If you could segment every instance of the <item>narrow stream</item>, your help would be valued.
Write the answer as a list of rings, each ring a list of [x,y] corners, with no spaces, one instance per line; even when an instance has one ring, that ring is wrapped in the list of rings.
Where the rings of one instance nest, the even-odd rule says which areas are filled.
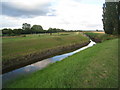
[[[45,59],[41,61],[39,61],[30,65],[28,65],[24,67],[14,70],[10,72],[6,73],[2,75],[3,87],[4,85],[7,81],[15,79],[23,75],[30,74],[31,73],[42,69],[51,63],[55,63],[54,62],[63,60],[64,58],[68,58],[67,57],[72,55],[85,49],[91,47],[96,44],[96,43],[91,40],[90,39],[90,43],[86,46],[72,52],[67,53],[65,54],[59,55],[46,59]]]

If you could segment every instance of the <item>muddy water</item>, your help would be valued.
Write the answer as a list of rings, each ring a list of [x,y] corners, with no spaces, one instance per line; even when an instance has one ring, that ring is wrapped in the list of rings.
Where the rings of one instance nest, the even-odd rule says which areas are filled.
[[[30,65],[17,69],[10,72],[6,73],[2,75],[3,85],[4,87],[4,84],[10,80],[13,80],[21,76],[26,75],[31,73],[42,69],[49,65],[50,63],[54,63],[54,62],[63,60],[63,59],[68,57],[72,55],[85,49],[91,47],[96,44],[96,43],[91,40],[90,39],[90,43],[86,46],[82,48],[75,50],[75,51],[60,55],[59,55],[46,59],[43,60]]]

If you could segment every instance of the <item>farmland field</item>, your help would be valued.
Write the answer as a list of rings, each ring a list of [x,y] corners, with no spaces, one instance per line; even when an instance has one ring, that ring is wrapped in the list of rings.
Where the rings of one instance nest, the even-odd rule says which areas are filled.
[[[55,48],[61,46],[65,46],[78,43],[83,43],[88,41],[89,39],[81,34],[82,33],[75,33],[77,32],[72,33],[65,32],[63,33],[55,33],[51,35],[47,34],[41,34],[25,35],[20,36],[8,37],[4,37],[2,38],[3,44],[2,42],[3,49],[2,47],[3,55],[3,61],[6,60],[12,59],[17,57],[21,57],[25,55],[29,55],[28,54],[40,52],[48,49]]]

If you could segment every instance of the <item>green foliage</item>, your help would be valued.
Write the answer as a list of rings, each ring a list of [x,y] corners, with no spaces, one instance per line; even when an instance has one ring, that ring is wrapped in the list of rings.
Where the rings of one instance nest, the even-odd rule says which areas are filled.
[[[26,23],[23,23],[22,26],[23,31],[24,30],[32,28],[31,27],[31,25]]]
[[[37,33],[44,32],[43,29],[41,25],[33,25],[31,29],[32,33]]]
[[[6,28],[2,30],[2,34],[5,35],[12,35],[13,34],[13,30],[12,29],[8,29]]]
[[[14,30],[10,29],[6,29],[8,28],[2,29],[2,36],[12,36],[24,34],[32,34],[45,33],[50,33],[52,36],[52,32],[53,33],[65,32],[65,30],[61,29],[54,28],[50,28],[47,30],[43,30],[42,26],[40,25],[33,25],[30,29],[30,25],[27,29],[27,27],[25,27],[22,29],[12,29]],[[24,22],[24,24],[25,24],[25,23]],[[27,24],[27,23],[26,22],[26,24]],[[28,23],[28,25],[29,25],[29,24]]]
[[[22,29],[13,29],[13,33],[16,35],[20,35],[23,31]]]
[[[110,34],[120,34],[119,22],[120,22],[119,18],[120,14],[119,12],[120,10],[119,6],[120,2],[106,2],[103,6],[103,24],[105,32],[105,33]]]
[[[28,74],[25,76],[19,78],[19,79],[9,82],[6,86],[8,88],[117,88],[118,86],[118,46],[118,39],[114,39],[114,40],[107,41],[96,45],[93,47],[87,49],[76,54],[65,59],[61,61],[50,65],[46,68],[42,70],[36,72],[29,75]]]
[[[63,32],[66,30],[55,28],[49,28],[47,32],[50,33]]]

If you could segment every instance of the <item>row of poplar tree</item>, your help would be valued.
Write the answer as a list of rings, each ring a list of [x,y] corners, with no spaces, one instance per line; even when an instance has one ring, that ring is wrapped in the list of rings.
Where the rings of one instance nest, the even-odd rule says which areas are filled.
[[[102,18],[103,22],[103,25],[105,33],[110,34],[120,34],[120,2],[105,2],[105,4],[103,4],[103,20]]]

